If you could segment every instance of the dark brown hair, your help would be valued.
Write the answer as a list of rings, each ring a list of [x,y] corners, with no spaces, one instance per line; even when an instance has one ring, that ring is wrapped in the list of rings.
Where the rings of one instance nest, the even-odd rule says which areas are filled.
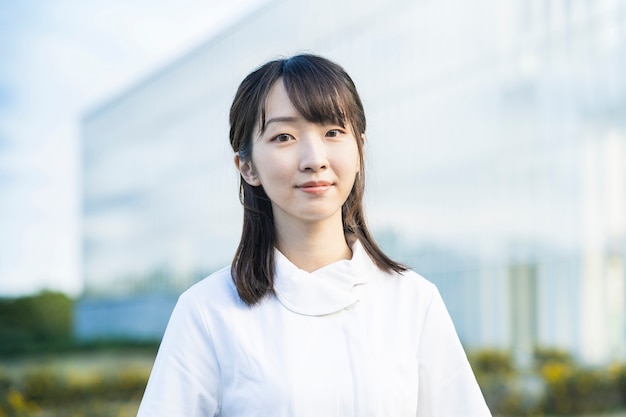
[[[250,161],[252,153],[253,139],[256,135],[255,129],[263,131],[265,124],[265,105],[270,89],[276,81],[281,80],[293,105],[306,120],[315,123],[335,123],[345,127],[349,123],[357,141],[360,161],[360,169],[352,189],[342,208],[344,234],[355,236],[376,265],[383,271],[403,273],[407,268],[386,256],[376,244],[367,228],[363,208],[364,178],[364,156],[362,136],[365,132],[366,122],[363,106],[353,81],[339,65],[319,56],[306,54],[268,62],[249,74],[242,82],[237,91],[230,110],[230,144],[242,161]],[[273,290],[275,232],[271,203],[262,186],[252,186],[240,177],[240,200],[243,205],[244,213],[242,236],[232,264],[231,271],[239,296],[247,305],[253,305]]]

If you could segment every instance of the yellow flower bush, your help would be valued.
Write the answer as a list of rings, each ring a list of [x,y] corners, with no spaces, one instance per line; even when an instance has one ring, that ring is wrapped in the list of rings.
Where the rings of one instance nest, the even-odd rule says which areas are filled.
[[[540,372],[545,381],[549,384],[558,384],[562,383],[568,379],[572,375],[574,371],[571,365],[561,362],[551,361],[544,364]]]
[[[616,364],[608,368],[593,369],[581,368],[567,352],[551,349],[537,350],[535,368],[518,372],[506,352],[500,352],[492,350],[471,353],[469,357],[486,400],[493,414],[500,416],[517,416],[572,415],[606,413],[626,409],[626,364]]]
[[[86,369],[77,368],[63,369],[44,366],[39,368],[30,365],[21,375],[10,377],[0,371],[0,417],[135,417],[148,378],[150,369],[146,367],[134,366],[123,368],[114,367],[110,369]]]
[[[29,417],[37,415],[42,410],[32,401],[27,400],[20,392],[13,388],[9,388],[4,396],[4,400],[0,400],[0,417]]]

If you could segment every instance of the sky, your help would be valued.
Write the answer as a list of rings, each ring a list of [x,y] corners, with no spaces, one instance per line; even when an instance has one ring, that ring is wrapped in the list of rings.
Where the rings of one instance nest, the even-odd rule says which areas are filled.
[[[113,98],[162,66],[183,55],[259,6],[263,0],[176,0],[111,0],[103,2],[93,0],[21,1],[0,0],[0,297],[25,295],[46,289],[78,295],[82,289],[80,274],[80,120],[86,113]]]

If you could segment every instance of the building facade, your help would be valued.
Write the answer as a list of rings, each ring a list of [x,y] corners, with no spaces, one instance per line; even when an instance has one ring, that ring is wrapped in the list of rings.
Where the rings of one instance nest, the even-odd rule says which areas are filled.
[[[626,1],[536,0],[454,2],[450,0],[437,1],[275,0],[266,3],[229,28],[84,118],[83,247],[84,294],[77,315],[77,333],[86,337],[85,328],[94,329],[91,314],[107,301],[166,294],[172,306],[177,294],[208,273],[229,263],[238,241],[242,213],[238,199],[237,177],[228,143],[228,109],[238,84],[248,72],[267,60],[300,52],[316,52],[337,61],[352,75],[364,101],[368,122],[366,146],[368,218],[383,247],[439,286],[465,345],[470,349],[488,347],[511,349],[522,367],[537,346],[566,349],[588,364],[625,358],[626,147]],[[147,314],[136,313],[136,324],[126,322],[124,332],[108,328],[99,336],[132,334],[131,325],[147,329]]]

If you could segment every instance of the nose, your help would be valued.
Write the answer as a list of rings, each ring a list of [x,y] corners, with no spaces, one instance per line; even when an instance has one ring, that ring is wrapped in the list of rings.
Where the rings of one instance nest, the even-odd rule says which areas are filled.
[[[313,135],[302,139],[300,142],[300,170],[316,172],[328,168],[327,150],[323,139]]]

